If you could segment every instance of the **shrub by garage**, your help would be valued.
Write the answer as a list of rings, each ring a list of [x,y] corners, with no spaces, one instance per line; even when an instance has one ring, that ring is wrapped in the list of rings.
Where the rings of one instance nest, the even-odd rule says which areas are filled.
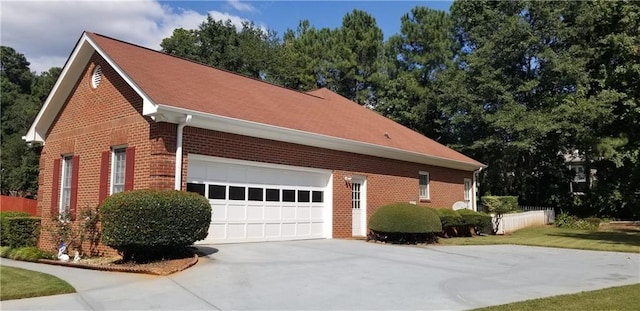
[[[442,225],[439,217],[431,208],[421,207],[408,203],[395,203],[380,207],[373,213],[369,221],[369,226],[370,232],[367,239],[393,243],[409,244],[424,243],[433,243],[437,242],[437,234],[442,231]]]
[[[437,208],[433,210],[438,214],[441,221],[442,226],[443,230],[441,234],[442,237],[455,237],[459,236],[458,231],[465,225],[463,219],[458,212],[452,209],[446,208]],[[466,230],[462,230],[463,232]]]
[[[488,214],[467,209],[456,210],[462,218],[463,224],[458,232],[459,236],[471,236],[477,233],[485,231],[492,226],[492,217]]]
[[[211,220],[211,207],[207,199],[197,194],[172,190],[138,190],[115,194],[107,198],[101,206],[102,234],[101,240],[103,244],[112,247],[120,252],[125,262],[131,260],[139,262],[149,260],[167,258],[184,251],[187,247],[195,242],[206,238]]]

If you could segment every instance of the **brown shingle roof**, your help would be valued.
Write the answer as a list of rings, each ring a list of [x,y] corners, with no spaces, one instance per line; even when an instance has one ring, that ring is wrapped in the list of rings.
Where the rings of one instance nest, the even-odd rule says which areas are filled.
[[[86,34],[119,66],[150,99],[157,104],[175,107],[281,127],[373,144],[481,166],[482,164],[347,99],[325,88],[305,93],[299,92],[235,74],[93,33]]]

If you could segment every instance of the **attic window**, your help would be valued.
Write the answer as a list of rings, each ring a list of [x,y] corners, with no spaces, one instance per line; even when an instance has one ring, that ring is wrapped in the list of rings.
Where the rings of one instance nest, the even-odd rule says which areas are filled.
[[[92,76],[91,84],[94,89],[98,87],[101,81],[102,77],[102,70],[100,65],[97,65],[94,69]]]

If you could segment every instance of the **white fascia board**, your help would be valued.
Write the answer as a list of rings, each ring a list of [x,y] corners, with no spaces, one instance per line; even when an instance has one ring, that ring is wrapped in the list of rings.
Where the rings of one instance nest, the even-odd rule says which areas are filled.
[[[66,63],[58,79],[54,85],[45,102],[25,136],[21,137],[27,142],[44,144],[46,134],[55,119],[66,102],[83,72],[94,51],[98,52],[107,62],[143,99],[143,110],[146,115],[153,115],[157,107],[141,89],[113,61],[85,32],[83,34]]]
[[[161,116],[163,121],[176,124],[188,113],[194,117],[188,126],[213,130],[247,136],[292,143],[334,150],[380,157],[449,168],[467,171],[475,171],[484,166],[439,157],[431,156],[409,151],[352,140],[287,128],[206,113],[159,104],[155,114]]]
[[[90,58],[94,50],[87,42],[87,35],[83,34],[64,66],[59,77],[47,97],[43,105],[25,136],[21,137],[26,141],[30,143],[40,143],[44,144],[46,134],[61,108],[65,103],[69,95],[75,86],[78,79],[81,75],[86,64]]]

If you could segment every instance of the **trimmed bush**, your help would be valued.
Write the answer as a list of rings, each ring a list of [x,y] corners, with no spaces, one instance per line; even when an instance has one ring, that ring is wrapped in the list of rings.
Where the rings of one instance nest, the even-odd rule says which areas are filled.
[[[443,228],[459,226],[463,225],[464,223],[462,218],[458,212],[452,209],[446,208],[438,208],[434,209],[438,215],[441,221]]]
[[[482,196],[481,200],[486,209],[490,213],[503,214],[518,210],[518,196]]]
[[[442,237],[454,237],[459,235],[458,232],[460,227],[465,226],[462,218],[458,212],[452,209],[448,208],[435,208],[434,210],[438,215],[440,219],[442,224],[443,230],[441,234]]]
[[[421,207],[408,203],[395,203],[380,207],[373,213],[369,221],[369,227],[371,231],[369,238],[376,240],[395,243],[418,243],[433,242],[437,241],[436,233],[442,232],[442,227],[440,219],[433,209],[425,207]]]
[[[36,247],[40,231],[40,227],[41,219],[37,217],[12,217],[4,220],[5,224],[2,229],[3,233],[6,237],[6,245],[7,245],[13,248],[20,247]]]
[[[7,219],[14,217],[30,217],[30,214],[25,212],[7,211],[5,212],[0,212],[0,245],[6,245],[4,244],[7,239],[7,235],[6,224]]]
[[[101,206],[102,234],[101,240],[103,244],[114,248],[121,253],[125,261],[133,260],[138,261],[160,258],[179,252],[196,241],[206,238],[211,220],[211,207],[207,199],[199,194],[172,190],[138,190],[115,194],[107,198]]]
[[[483,228],[492,226],[492,217],[488,214],[467,209],[462,209],[457,211],[463,219],[464,226],[468,227],[468,232],[465,232],[466,235],[471,235],[475,232],[479,232]],[[473,232],[471,231],[473,228]]]

